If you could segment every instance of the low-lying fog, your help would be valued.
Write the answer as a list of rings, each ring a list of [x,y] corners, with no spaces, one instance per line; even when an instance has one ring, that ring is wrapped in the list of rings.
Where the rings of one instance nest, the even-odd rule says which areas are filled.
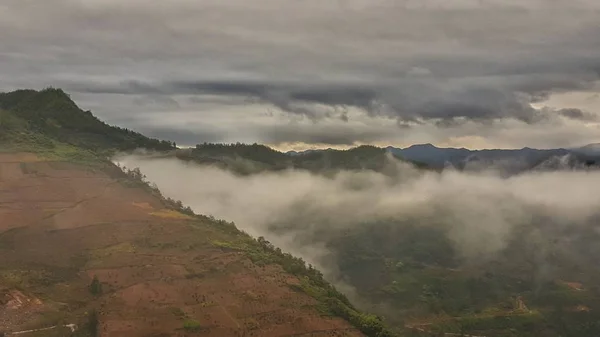
[[[254,236],[263,236],[282,249],[303,257],[308,262],[325,269],[326,274],[336,272],[322,265],[329,254],[315,232],[321,226],[344,228],[361,225],[367,221],[391,219],[415,219],[415,221],[444,224],[450,227],[449,235],[457,250],[465,256],[479,256],[493,253],[504,247],[507,238],[514,226],[540,216],[552,220],[553,225],[574,226],[584,223],[600,211],[600,172],[549,172],[524,174],[507,178],[501,178],[491,173],[464,173],[453,171],[439,173],[419,171],[398,161],[397,175],[389,177],[378,173],[341,171],[331,178],[296,170],[275,173],[269,172],[242,177],[225,170],[169,159],[129,155],[115,158],[115,162],[128,168],[139,167],[151,183],[155,182],[165,196],[180,200],[196,212],[235,222],[237,227]],[[273,225],[295,223],[294,231],[272,231]],[[307,245],[306,237],[313,240]]]

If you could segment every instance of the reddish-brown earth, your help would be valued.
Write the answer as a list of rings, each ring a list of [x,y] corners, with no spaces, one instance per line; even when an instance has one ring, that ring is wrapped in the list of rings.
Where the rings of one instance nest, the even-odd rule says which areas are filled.
[[[85,322],[87,313],[94,309],[99,312],[101,337],[213,336],[358,336],[362,335],[344,320],[320,315],[315,306],[317,301],[307,295],[293,290],[289,285],[300,281],[277,266],[257,267],[241,253],[224,251],[211,244],[215,240],[226,240],[230,236],[213,224],[165,210],[160,199],[140,187],[131,187],[119,180],[116,168],[95,168],[66,163],[42,161],[30,154],[0,154],[0,331],[16,331],[53,325]],[[102,283],[103,295],[95,296],[87,289],[95,275]],[[201,325],[199,331],[186,331],[183,327],[186,320],[195,320]]]

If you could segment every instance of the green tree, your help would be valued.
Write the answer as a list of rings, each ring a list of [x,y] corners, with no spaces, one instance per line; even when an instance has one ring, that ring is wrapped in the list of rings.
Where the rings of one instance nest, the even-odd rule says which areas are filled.
[[[102,285],[96,275],[95,275],[92,280],[91,284],[89,285],[89,289],[92,294],[96,296],[101,295],[102,293]]]

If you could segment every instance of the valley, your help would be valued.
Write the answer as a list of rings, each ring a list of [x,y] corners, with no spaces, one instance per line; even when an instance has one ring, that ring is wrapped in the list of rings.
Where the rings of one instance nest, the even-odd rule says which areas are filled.
[[[420,168],[375,148],[361,148],[345,151],[344,155],[352,157],[353,151],[363,151],[362,167],[323,171],[313,161],[326,167],[335,152],[308,157],[309,169],[302,167],[302,155],[295,156],[294,161],[280,160],[277,170],[263,167],[252,172],[239,172],[240,167],[258,167],[266,158],[235,152],[244,145],[232,145],[219,153],[210,154],[211,162],[198,158],[182,161],[170,156],[137,155],[117,157],[117,161],[129,167],[138,167],[166,194],[182,200],[196,211],[232,220],[242,229],[256,236],[262,236],[323,270],[327,279],[334,283],[364,309],[384,316],[387,323],[406,335],[464,334],[482,336],[559,336],[564,335],[585,336],[596,332],[600,297],[597,285],[600,274],[594,265],[598,252],[594,245],[599,239],[597,228],[599,198],[588,186],[600,180],[598,171],[566,169],[541,172],[534,170],[505,178],[495,173],[470,173],[453,170],[440,171]],[[249,145],[241,151],[250,151],[261,146]],[[382,161],[379,166],[368,166],[377,161]]]

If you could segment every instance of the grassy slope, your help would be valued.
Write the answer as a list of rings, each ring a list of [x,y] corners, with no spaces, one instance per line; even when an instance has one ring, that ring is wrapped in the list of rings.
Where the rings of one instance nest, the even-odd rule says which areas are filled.
[[[68,162],[95,168],[117,174],[111,163],[106,160],[106,156],[116,150],[129,150],[141,147],[162,151],[174,150],[174,144],[167,142],[150,139],[132,131],[109,126],[95,118],[91,113],[80,110],[68,97],[65,93],[57,89],[48,89],[39,92],[30,90],[24,90],[11,93],[0,94],[0,152],[31,152],[50,162]],[[242,252],[251,258],[254,263],[260,265],[281,265],[286,272],[300,277],[301,283],[293,288],[318,299],[318,309],[322,314],[342,317],[368,336],[392,336],[391,332],[385,328],[379,317],[361,313],[349,303],[347,299],[324,280],[319,272],[311,267],[307,267],[303,261],[281,251],[262,239],[256,240],[237,230],[234,225],[226,222],[193,214],[190,209],[173,200],[163,198],[158,191],[150,187],[136,170],[119,178],[122,184],[137,186],[160,198],[166,207],[180,213],[197,219],[197,226],[209,226],[214,235],[213,246]],[[30,278],[35,282],[42,281],[30,274],[17,283],[27,282]],[[77,334],[86,335],[86,330],[82,329]]]

